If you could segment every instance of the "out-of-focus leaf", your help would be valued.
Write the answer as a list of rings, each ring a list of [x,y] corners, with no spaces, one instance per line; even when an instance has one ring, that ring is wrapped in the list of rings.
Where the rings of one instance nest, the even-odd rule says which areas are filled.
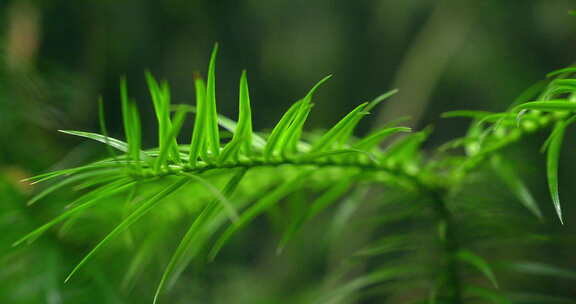
[[[352,183],[353,179],[352,177],[348,178],[343,178],[341,181],[330,187],[325,192],[312,202],[303,215],[291,221],[283,235],[279,245],[277,249],[277,253],[282,252],[287,243],[291,240],[303,224],[308,220],[314,217],[329,205],[337,200],[349,189]]]
[[[190,181],[188,178],[182,178],[163,189],[140,204],[138,208],[128,216],[109,233],[89,252],[83,258],[73,269],[66,278],[65,283],[103,246],[107,243],[114,237],[125,230],[156,206],[160,201],[180,188]]]
[[[218,238],[210,252],[209,257],[212,260],[233,234],[242,228],[257,216],[264,212],[270,207],[289,194],[301,187],[303,183],[308,179],[304,178],[310,174],[311,170],[303,170],[302,172],[292,179],[282,184],[272,191],[265,195],[240,215],[239,220],[224,231],[220,237]]]
[[[402,265],[400,266],[389,266],[373,271],[366,275],[361,276],[353,280],[341,287],[332,291],[327,299],[322,299],[316,303],[338,303],[348,297],[371,285],[380,283],[389,280],[403,278],[418,273],[419,269],[413,265]]]
[[[77,205],[58,216],[47,223],[37,228],[19,240],[14,242],[13,246],[17,246],[25,241],[31,241],[48,229],[57,224],[67,219],[73,215],[90,207],[101,200],[130,189],[134,182],[127,179],[121,179],[119,180],[96,189],[82,196],[73,202],[71,205]]]
[[[495,276],[490,266],[490,264],[481,257],[468,250],[461,250],[457,253],[456,257],[460,260],[472,266],[478,270],[487,277],[495,288],[498,288],[498,284]]]
[[[516,106],[513,110],[513,112],[518,112],[524,110],[532,110],[549,111],[553,112],[558,111],[576,111],[576,103],[571,103],[564,100],[551,100],[547,101],[537,101],[529,102]]]
[[[566,68],[561,69],[548,73],[546,76],[547,78],[563,74],[571,73],[575,73],[576,71],[576,67],[568,67]],[[572,13],[574,12],[573,10]]]
[[[459,110],[455,111],[452,111],[446,112],[441,115],[441,117],[446,118],[463,117],[467,118],[480,119],[493,114],[495,113],[491,112],[483,111],[463,110]]]
[[[556,277],[561,278],[576,280],[576,272],[565,268],[561,268],[551,265],[541,263],[525,261],[526,262],[518,262],[512,263],[507,266],[509,269],[523,273],[535,275]]]
[[[542,220],[542,213],[536,201],[526,185],[525,184],[516,173],[513,168],[508,165],[506,161],[502,161],[500,158],[496,156],[492,158],[492,164],[494,169],[506,184],[510,187],[512,192],[518,199],[522,204],[525,207],[537,217]]]
[[[467,286],[464,293],[468,296],[472,296],[478,298],[497,304],[513,304],[507,297],[503,295],[488,289],[475,286]]]
[[[158,301],[160,294],[164,288],[166,283],[174,279],[179,276],[181,271],[189,262],[186,256],[191,246],[200,246],[200,244],[194,244],[195,236],[205,220],[207,219],[206,212],[202,212],[192,223],[177,247],[168,264],[156,289],[156,290],[153,302],[154,304]],[[223,189],[223,196],[226,197],[231,196],[242,180],[248,169],[242,169],[231,178]],[[211,206],[215,206],[221,198],[218,198],[205,208],[211,208]]]

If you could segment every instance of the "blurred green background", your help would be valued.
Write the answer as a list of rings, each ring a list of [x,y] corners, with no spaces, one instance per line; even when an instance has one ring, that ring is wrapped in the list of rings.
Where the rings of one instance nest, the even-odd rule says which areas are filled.
[[[58,129],[98,131],[97,99],[103,96],[111,136],[122,137],[117,84],[121,75],[127,75],[130,93],[143,108],[144,121],[151,121],[152,114],[143,74],[147,70],[171,83],[174,103],[191,103],[194,97],[192,77],[195,71],[205,72],[211,48],[216,41],[220,44],[217,73],[219,111],[230,117],[236,117],[238,79],[243,68],[249,71],[255,130],[269,129],[288,106],[304,94],[316,81],[329,74],[335,75],[317,94],[309,129],[327,127],[358,104],[393,88],[400,88],[400,93],[380,107],[362,126],[361,131],[404,115],[413,117],[409,124],[419,128],[433,123],[435,131],[428,146],[433,147],[464,133],[467,122],[463,120],[439,120],[441,112],[458,109],[504,110],[524,89],[543,79],[546,73],[573,63],[576,52],[576,18],[567,13],[576,7],[573,0],[442,0],[304,0],[282,1],[269,0],[221,1],[217,0],[113,1],[109,0],[49,1],[1,0],[0,5],[0,187],[0,264],[0,303],[141,303],[151,297],[149,289],[156,281],[155,273],[137,283],[139,291],[125,292],[109,274],[122,271],[122,261],[113,266],[108,259],[90,268],[85,281],[62,286],[62,278],[90,242],[60,242],[55,233],[26,248],[9,249],[10,242],[60,210],[48,200],[39,208],[25,208],[25,199],[38,188],[19,181],[23,178],[50,170],[72,166],[101,157],[107,152],[101,146],[58,133]],[[315,264],[295,278],[277,276],[267,270],[266,255],[229,261],[234,267],[209,302],[220,303],[278,303],[265,295],[289,293],[285,286],[313,286],[323,271],[313,246],[305,242],[284,257],[275,257],[275,262]],[[548,208],[545,185],[537,176],[544,171],[534,169],[532,183],[542,202]],[[242,290],[249,287],[264,295],[253,299]],[[144,125],[144,134],[155,134],[155,125]],[[155,135],[144,139],[147,147],[155,146]],[[568,223],[574,221],[574,208],[568,207]],[[51,200],[64,200],[72,194],[63,193]],[[566,168],[573,168],[576,163],[566,158]],[[565,190],[566,197],[576,197],[575,191]],[[193,303],[176,297],[173,303]],[[573,251],[576,247],[572,245],[560,249]],[[248,243],[246,249],[259,245]]]

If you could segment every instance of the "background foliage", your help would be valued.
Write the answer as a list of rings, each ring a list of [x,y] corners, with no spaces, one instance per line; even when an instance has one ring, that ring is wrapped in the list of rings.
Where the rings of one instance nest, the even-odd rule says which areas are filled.
[[[435,129],[425,147],[433,149],[447,140],[464,135],[467,120],[437,120],[441,113],[449,110],[474,109],[499,112],[505,110],[524,89],[544,78],[545,73],[572,63],[574,46],[573,34],[574,18],[567,14],[573,4],[568,1],[445,1],[148,1],[85,1],[75,6],[66,1],[5,1],[0,4],[4,25],[2,35],[2,81],[0,87],[0,158],[2,205],[0,224],[5,232],[1,237],[0,300],[10,303],[137,303],[150,300],[167,257],[161,258],[144,267],[134,267],[131,281],[124,276],[137,251],[128,239],[103,252],[65,286],[61,282],[86,251],[117,223],[123,211],[112,208],[89,216],[81,224],[54,230],[28,247],[9,248],[11,243],[43,222],[55,216],[74,193],[57,193],[31,209],[24,206],[29,196],[41,189],[18,181],[23,178],[50,170],[74,166],[106,156],[106,150],[99,145],[54,132],[58,129],[98,130],[97,99],[101,94],[108,110],[109,134],[122,138],[118,91],[118,75],[127,75],[131,96],[138,100],[144,121],[152,121],[153,114],[143,76],[146,69],[171,82],[175,103],[190,103],[194,96],[193,70],[204,71],[214,41],[220,42],[218,81],[219,110],[230,117],[236,117],[237,81],[241,69],[249,69],[255,130],[269,129],[296,97],[302,97],[310,85],[329,73],[336,75],[315,94],[315,108],[306,129],[326,128],[359,104],[397,86],[401,92],[373,113],[373,117],[360,125],[359,135],[365,134],[371,126],[406,114],[415,117],[409,124],[418,128],[434,123]],[[282,255],[274,254],[282,231],[282,216],[260,219],[236,237],[222,255],[207,267],[199,263],[188,270],[170,295],[172,302],[189,302],[191,297],[201,303],[281,303],[310,302],[379,262],[356,262],[353,254],[370,240],[404,230],[416,224],[406,223],[386,229],[371,224],[371,213],[382,208],[376,201],[356,209],[353,204],[344,202],[310,223]],[[551,264],[564,269],[576,269],[570,254],[574,249],[571,198],[576,197],[570,186],[571,154],[563,153],[560,177],[566,226],[559,226],[547,194],[544,157],[536,151],[546,135],[537,136],[506,152],[515,171],[521,174],[544,212],[543,223],[509,201],[516,200],[503,185],[490,183],[491,176],[479,177],[480,182],[468,186],[466,199],[480,200],[487,219],[510,214],[518,215],[518,226],[490,227],[505,236],[505,230],[520,226],[550,241],[514,251],[508,240],[505,252],[498,252],[498,246],[491,247],[489,258],[495,261],[511,257]],[[570,272],[565,273],[563,278],[542,276],[525,280],[521,277],[501,278],[509,273],[496,271],[506,290],[535,290],[558,297],[574,298]],[[169,256],[186,225],[175,223],[173,239],[164,239],[154,250]],[[143,134],[156,134],[156,124],[143,124]],[[144,136],[144,147],[155,146],[156,136]],[[179,210],[167,210],[158,221],[169,220]],[[569,151],[575,146],[567,135],[564,150]],[[478,206],[463,215],[478,216]],[[391,303],[402,302],[402,298],[387,298]],[[369,303],[370,296],[355,301]],[[481,201],[483,193],[494,195]],[[488,228],[478,228],[478,233],[488,232]]]

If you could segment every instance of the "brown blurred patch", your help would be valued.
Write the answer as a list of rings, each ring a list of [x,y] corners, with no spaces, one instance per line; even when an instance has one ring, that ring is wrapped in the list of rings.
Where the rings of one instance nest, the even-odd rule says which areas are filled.
[[[23,193],[27,194],[31,193],[33,189],[33,185],[26,181],[22,181],[26,178],[29,178],[31,175],[24,169],[20,167],[14,166],[10,166],[8,167],[4,167],[0,168],[0,175],[4,176],[7,181],[15,188],[19,190]]]
[[[30,70],[34,64],[40,42],[40,13],[37,7],[28,1],[16,1],[7,9],[6,60],[6,65],[9,70],[21,72]]]

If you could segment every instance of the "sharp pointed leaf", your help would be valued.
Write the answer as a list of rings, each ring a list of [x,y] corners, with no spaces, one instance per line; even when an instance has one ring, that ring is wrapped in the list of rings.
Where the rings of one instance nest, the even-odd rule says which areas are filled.
[[[549,189],[556,212],[561,223],[563,223],[562,212],[559,196],[558,185],[558,171],[560,152],[562,144],[564,133],[565,125],[562,121],[556,125],[556,126],[551,136],[547,151],[547,177]]]
[[[220,149],[220,143],[218,125],[218,119],[216,107],[216,94],[215,87],[216,83],[215,76],[215,72],[216,58],[218,50],[218,44],[216,44],[213,49],[209,65],[207,80],[205,105],[206,115],[205,119],[206,129],[206,143],[208,151],[214,157],[218,156]]]
[[[155,163],[155,170],[158,171],[163,166],[167,166],[168,164],[166,161],[168,158],[170,150],[174,147],[170,145],[171,142],[175,142],[177,136],[184,121],[185,116],[187,112],[182,110],[177,112],[175,116],[174,123],[166,127],[170,128],[170,132],[163,138],[165,144],[161,145],[161,149]]]
[[[312,151],[316,152],[320,152],[329,149],[333,148],[333,145],[341,139],[341,136],[345,134],[346,128],[348,126],[354,124],[358,116],[365,115],[364,110],[369,103],[363,103],[357,107],[343,118],[319,139],[312,147]]]
[[[100,177],[103,175],[107,177],[112,176],[116,178],[119,178],[117,173],[122,169],[104,169],[100,170],[96,170],[78,174],[68,177],[53,185],[45,189],[33,197],[28,201],[27,205],[31,205],[41,199],[52,193],[57,190],[63,187],[77,182],[86,179],[92,179],[96,177]],[[120,179],[122,176],[120,174]]]
[[[103,135],[95,133],[79,131],[67,130],[58,130],[59,132],[67,134],[86,138],[94,140],[103,143],[120,151],[124,152],[128,152],[128,144],[120,140]],[[140,158],[145,159],[148,157],[144,151],[140,151]]]
[[[203,156],[207,155],[205,144],[207,134],[206,125],[206,111],[205,98],[206,90],[204,82],[201,77],[197,76],[196,75],[195,79],[196,105],[197,113],[195,121],[191,140],[190,149],[189,163],[194,166],[197,161],[199,156]]]
[[[250,153],[252,145],[252,140],[253,136],[252,125],[251,110],[246,72],[244,70],[240,78],[239,100],[239,117],[237,126],[234,131],[233,139],[224,147],[220,156],[220,161],[225,161],[231,159],[238,160],[239,153],[242,152],[246,154]]]
[[[373,133],[367,136],[353,145],[353,148],[361,150],[368,150],[376,146],[385,139],[391,135],[396,133],[403,132],[410,132],[412,128],[402,127],[394,127],[380,130]]]

